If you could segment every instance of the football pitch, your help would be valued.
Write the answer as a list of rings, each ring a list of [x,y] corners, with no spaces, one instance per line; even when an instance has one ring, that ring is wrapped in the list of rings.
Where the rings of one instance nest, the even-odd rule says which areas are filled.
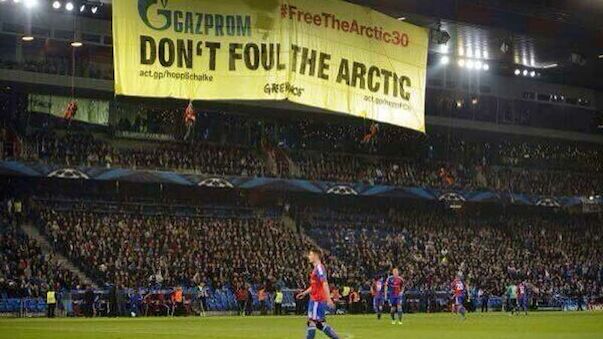
[[[0,319],[0,339],[40,339],[44,338],[63,339],[108,338],[108,339],[167,338],[248,338],[276,339],[289,338],[301,339],[305,338],[305,318],[290,316],[279,317],[267,316],[263,317],[234,317],[142,318],[50,319]],[[532,313],[527,316],[511,316],[502,313],[470,314],[465,321],[450,313],[405,315],[403,325],[392,325],[387,318],[378,321],[372,316],[331,316],[328,321],[338,332],[341,338],[410,338],[414,339],[429,338],[445,339],[492,338],[536,338],[549,339],[562,338],[583,339],[590,338],[603,339],[603,312],[565,313],[554,313]],[[316,338],[327,338],[321,333],[317,333]]]

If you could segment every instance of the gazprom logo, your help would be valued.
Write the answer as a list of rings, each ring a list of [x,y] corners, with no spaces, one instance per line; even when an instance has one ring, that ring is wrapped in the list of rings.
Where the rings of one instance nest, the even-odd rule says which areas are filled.
[[[195,11],[186,11],[177,8],[168,9],[168,0],[138,0],[138,12],[141,20],[148,28],[158,31],[163,31],[171,29],[176,33],[222,36],[252,36],[251,16],[234,13],[202,13]],[[130,1],[128,0],[119,0],[122,1]]]
[[[168,4],[168,0],[161,0],[161,6],[164,8],[159,8],[156,10],[159,17],[163,17],[164,22],[163,25],[156,26],[151,23],[148,15],[149,9],[153,6],[158,6],[159,0],[138,0],[138,9],[139,15],[142,21],[150,28],[156,30],[162,31],[168,29],[172,24],[171,15],[171,11],[166,9]]]

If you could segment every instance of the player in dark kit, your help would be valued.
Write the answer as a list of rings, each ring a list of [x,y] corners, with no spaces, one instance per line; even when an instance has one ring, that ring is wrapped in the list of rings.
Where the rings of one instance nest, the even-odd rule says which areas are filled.
[[[400,326],[402,323],[402,298],[404,283],[403,279],[399,276],[399,272],[397,268],[393,268],[392,271],[392,275],[387,278],[385,286],[385,294],[388,298],[388,302],[390,306],[390,311],[392,322],[392,324],[396,324],[395,318],[397,313],[398,322],[397,322]]]
[[[518,289],[518,303],[519,308],[518,312],[523,310],[526,316],[528,313],[528,286],[526,282],[522,281],[518,286],[517,291]]]
[[[327,279],[326,271],[321,261],[322,253],[319,249],[311,249],[308,254],[308,258],[314,267],[310,275],[310,287],[296,296],[297,299],[303,299],[306,295],[310,296],[308,307],[308,315],[306,339],[314,339],[316,334],[316,329],[321,330],[327,337],[335,339],[340,339],[334,330],[330,326],[326,324],[326,314],[327,307],[334,308],[334,304],[330,296],[330,291]]]

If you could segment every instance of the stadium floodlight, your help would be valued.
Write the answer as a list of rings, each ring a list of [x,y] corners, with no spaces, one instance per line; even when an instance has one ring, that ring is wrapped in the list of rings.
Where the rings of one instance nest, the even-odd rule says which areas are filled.
[[[490,68],[490,66],[488,64],[484,63],[482,67],[484,71],[488,71]]]
[[[75,48],[78,48],[83,46],[83,43],[79,41],[72,41],[70,45]]]
[[[522,75],[524,76],[528,76],[528,70],[523,70]]]
[[[37,6],[38,2],[37,0],[25,0],[24,3],[25,7],[28,8],[32,8]]]
[[[34,40],[34,38],[31,32],[31,23],[27,23],[24,34],[21,38],[22,41],[26,42],[30,42]],[[27,7],[30,8],[32,7]]]
[[[84,4],[82,4],[79,9],[80,13],[83,13],[85,11],[86,7],[86,5]]]
[[[440,63],[443,65],[448,65],[450,61],[450,58],[447,56],[442,56],[440,60]]]
[[[59,1],[54,1],[52,5],[53,8],[57,10],[61,8],[62,6],[61,2]]]
[[[603,54],[602,54],[598,56],[599,59],[603,59]]]
[[[536,76],[536,72],[535,71],[531,71],[530,74],[531,77],[535,77]]]
[[[458,62],[458,66],[462,68],[463,67],[465,66],[465,60],[463,59],[459,59]]]
[[[517,77],[518,76],[521,74],[521,71],[518,69],[515,69],[514,73]]]
[[[91,8],[91,12],[94,14],[96,14],[98,10],[98,6],[92,6]]]
[[[542,66],[542,68],[546,69],[558,67],[558,64],[557,63],[553,63],[551,64]]]
[[[21,0],[13,0],[14,3],[17,4],[21,2]]]
[[[468,60],[466,63],[468,69],[470,69],[470,70],[474,68],[474,61],[472,60]]]
[[[475,67],[477,70],[481,70],[483,65],[483,63],[482,62],[478,60],[479,61],[475,61]]]
[[[72,11],[74,8],[74,4],[71,2],[67,2],[65,6],[65,9],[68,11]]]

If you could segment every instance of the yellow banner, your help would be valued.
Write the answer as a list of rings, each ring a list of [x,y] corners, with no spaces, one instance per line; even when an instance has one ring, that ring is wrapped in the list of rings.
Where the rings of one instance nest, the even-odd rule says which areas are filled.
[[[395,19],[370,9],[336,0],[144,0],[132,1],[113,1],[113,35],[116,95],[213,100],[284,100],[397,125],[424,132],[424,103],[428,34],[427,30]]]

